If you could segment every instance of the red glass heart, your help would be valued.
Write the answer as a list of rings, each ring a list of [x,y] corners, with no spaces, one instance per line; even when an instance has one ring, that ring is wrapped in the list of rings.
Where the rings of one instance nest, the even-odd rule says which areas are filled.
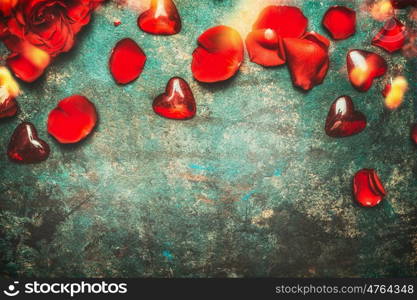
[[[143,51],[140,47],[136,42],[129,38],[126,38],[121,40],[117,43],[112,51],[109,62],[110,71],[115,81],[119,84],[127,84],[137,79],[141,74],[145,65],[147,57]]]
[[[160,95],[154,99],[153,104],[153,109],[155,113],[163,117],[170,119],[184,120],[193,118],[196,113],[196,103],[192,91],[187,82],[183,79],[178,77],[174,77],[169,80],[167,84],[165,93]]]
[[[44,141],[39,138],[35,126],[31,123],[27,122],[23,122],[16,128],[10,140],[8,147],[7,153],[10,159],[15,162],[22,163],[35,163],[43,161],[47,159],[50,153],[50,149],[48,144]]]
[[[170,35],[177,34],[181,29],[181,19],[177,9],[173,1],[171,0],[152,0],[150,9],[141,14],[138,19],[138,25],[141,30],[148,33],[156,35]]]
[[[329,33],[333,39],[337,40],[341,40],[346,39],[355,34],[356,30],[356,12],[348,7],[342,6],[333,6],[328,9],[323,18],[322,23],[324,27]]]
[[[2,88],[0,88],[0,118],[11,117],[15,115],[17,113],[18,109],[18,104],[14,97],[8,96],[2,97],[1,92],[2,94]]]
[[[281,65],[285,63],[285,54],[283,51],[282,38],[276,35],[275,31],[271,29],[261,29],[259,30],[253,31],[247,36],[246,41],[246,46],[251,61],[257,64],[267,67],[277,66]]]
[[[417,123],[416,124],[412,124],[414,125],[411,127],[411,138],[415,145],[417,145]]]
[[[417,7],[417,1],[415,0],[391,0],[391,4],[392,4],[394,8],[399,9],[405,8],[412,5],[416,7]]]
[[[366,118],[364,114],[360,112],[355,110],[354,105],[352,99],[348,96],[341,96],[334,101],[331,106],[327,117],[325,127],[325,131],[328,136],[337,138],[342,137],[346,137],[354,135],[359,133],[365,129],[367,123]]]
[[[301,37],[307,29],[308,21],[299,8],[287,6],[267,6],[260,14],[257,20],[253,26],[253,31],[246,37],[246,46],[251,61],[260,65],[267,67],[278,66],[285,63],[285,53],[283,48],[282,39],[290,37],[295,38]]]
[[[302,39],[292,38],[286,38],[283,40],[288,66],[292,79],[294,85],[304,90],[311,90],[313,87],[322,83],[327,73],[329,66],[329,57],[328,53],[329,41],[324,37],[316,33],[307,33]]]
[[[354,196],[356,200],[361,206],[368,207],[373,207],[379,204],[385,196],[386,192],[375,170],[371,169],[362,169],[355,174],[353,182],[353,190]]]
[[[223,81],[228,79],[235,75],[243,61],[244,53],[243,43],[239,33],[235,30],[229,27],[221,25],[216,27],[211,28],[204,32],[198,39],[198,47],[194,50],[191,68],[194,78],[199,81],[209,83]]]
[[[49,113],[47,125],[48,131],[57,141],[64,144],[75,143],[80,141],[89,135],[95,126],[97,121],[97,112],[93,103],[89,101],[86,97],[78,95],[74,95],[60,101],[56,107]]]
[[[347,68],[350,81],[353,86],[360,91],[366,92],[370,89],[375,78],[382,76],[385,74],[388,68],[386,61],[379,55],[375,53],[362,50],[355,49],[348,52],[347,57]]]
[[[391,53],[400,50],[404,46],[406,38],[406,29],[404,25],[396,18],[392,18],[385,23],[383,27],[373,39],[372,41],[372,45],[377,46]]]

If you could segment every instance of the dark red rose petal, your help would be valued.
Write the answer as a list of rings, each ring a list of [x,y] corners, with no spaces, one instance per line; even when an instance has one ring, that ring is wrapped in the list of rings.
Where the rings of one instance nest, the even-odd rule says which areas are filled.
[[[160,95],[154,99],[153,104],[153,109],[155,113],[163,117],[170,119],[184,120],[193,118],[196,113],[196,103],[192,91],[187,82],[183,78],[175,77],[170,79],[166,87],[165,93]]]
[[[406,29],[404,25],[396,18],[392,18],[385,23],[383,27],[373,39],[372,41],[372,45],[377,46],[391,53],[400,50],[404,46],[406,38]]]
[[[194,50],[192,63],[191,67],[194,78],[201,82],[217,82],[226,80],[232,77],[239,69],[244,57],[244,49],[242,40],[239,33],[235,30],[229,27],[221,25],[216,27],[211,28],[204,32],[198,39],[198,47]]]
[[[342,6],[333,6],[327,10],[323,18],[322,23],[333,39],[337,40],[341,40],[346,39],[351,36],[355,34],[356,30],[356,12],[348,7]]]
[[[313,87],[322,83],[327,73],[329,67],[328,40],[321,36],[315,33],[311,33],[306,35],[303,39],[289,38],[284,39],[284,45],[288,66],[292,79],[294,85],[303,89],[304,90],[311,90]]]
[[[35,163],[43,161],[47,159],[50,153],[49,145],[38,137],[37,131],[33,124],[28,122],[23,122],[16,128],[10,140],[8,147],[7,153],[10,159],[15,162],[22,163]]]
[[[382,200],[386,194],[385,190],[375,170],[371,169],[362,169],[355,174],[353,182],[353,192],[356,200],[361,206],[368,207],[373,207],[379,204]]]
[[[360,91],[366,92],[370,89],[375,78],[382,76],[385,74],[388,68],[386,61],[379,55],[375,53],[362,50],[355,49],[348,52],[347,57],[347,68],[350,81],[353,86]]]
[[[417,1],[415,0],[391,0],[391,2],[394,8],[399,9],[405,8],[412,5],[416,7],[417,7]]]
[[[141,30],[148,33],[156,35],[170,35],[177,34],[181,29],[181,19],[177,9],[173,1],[171,0],[151,0],[151,8],[140,15],[138,19],[138,25]]]
[[[78,95],[74,95],[60,101],[57,106],[49,113],[47,125],[48,131],[55,139],[61,143],[65,144],[78,142],[87,137],[91,132],[95,126],[97,121],[97,113],[94,104],[85,97]]]
[[[415,124],[413,124],[411,128],[411,138],[415,145],[417,145],[417,123]]]
[[[18,106],[17,102],[14,97],[8,97],[3,100],[1,98],[1,94],[0,97],[0,118],[10,117],[14,116],[17,112],[18,110]],[[0,91],[1,93],[1,89]]]
[[[122,23],[120,20],[117,20],[113,22],[113,25],[116,27],[120,26]]]
[[[111,56],[109,61],[109,65],[110,71],[115,81],[119,84],[126,84],[131,82],[137,79],[141,74],[145,65],[147,59],[145,54],[138,44],[130,38],[126,38],[121,40],[117,43],[112,51]]]
[[[348,96],[341,96],[335,100],[331,106],[326,121],[325,127],[325,131],[328,136],[337,138],[342,137],[346,137],[360,133],[361,131],[365,129],[367,123],[366,118],[364,114],[360,112],[355,110],[354,105],[352,99]]]
[[[290,6],[268,6],[262,10],[257,20],[253,26],[253,31],[260,29],[270,29],[274,30],[276,34],[282,38],[297,38],[302,36],[306,31],[308,24],[308,19],[304,16],[302,12],[299,8]]]

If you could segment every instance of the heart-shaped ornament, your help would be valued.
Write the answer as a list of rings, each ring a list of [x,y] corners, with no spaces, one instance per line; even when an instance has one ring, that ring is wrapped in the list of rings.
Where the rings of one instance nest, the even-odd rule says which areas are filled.
[[[181,29],[181,19],[177,9],[173,1],[171,0],[152,0],[150,9],[141,14],[138,19],[138,25],[141,30],[148,33],[156,35],[170,35],[177,34]]]
[[[356,111],[352,100],[349,96],[341,96],[334,101],[331,106],[327,117],[325,127],[325,131],[328,136],[338,138],[351,136],[359,133],[364,130],[367,124],[366,118],[364,114],[359,111]]]
[[[153,109],[155,113],[163,117],[170,119],[184,120],[193,118],[196,113],[196,103],[192,91],[187,82],[183,79],[179,77],[174,77],[169,80],[167,84],[165,93],[162,94],[155,98],[153,102]]]
[[[24,164],[31,163],[37,163],[43,161],[47,159],[50,153],[50,149],[48,144],[44,141],[38,137],[37,131],[35,127],[32,123],[27,122],[23,122],[16,128],[10,140],[8,147],[7,153],[10,159],[15,162]]]

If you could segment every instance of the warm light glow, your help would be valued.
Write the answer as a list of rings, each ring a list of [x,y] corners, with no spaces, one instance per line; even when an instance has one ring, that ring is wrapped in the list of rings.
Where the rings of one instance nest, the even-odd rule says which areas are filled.
[[[404,100],[405,93],[407,92],[408,88],[408,83],[406,79],[402,76],[397,76],[392,82],[390,88],[389,87],[385,98],[385,105],[388,109],[393,110],[397,109],[403,102]]]
[[[49,64],[50,62],[50,58],[49,54],[41,49],[34,46],[28,43],[25,43],[23,50],[22,55],[32,63],[38,68],[42,69],[46,68]]]
[[[18,84],[14,79],[10,72],[6,67],[0,66],[0,90],[1,88],[0,97],[0,101],[3,100],[3,101],[10,97],[17,97],[20,93],[19,85]]]
[[[394,9],[392,5],[390,0],[378,0],[380,1],[375,2],[370,9],[370,13],[374,19],[380,21],[384,21],[394,16]]]
[[[351,74],[351,79],[353,84],[357,86],[359,86],[363,84],[367,79],[369,76],[369,70],[366,68],[356,67],[352,69]]]

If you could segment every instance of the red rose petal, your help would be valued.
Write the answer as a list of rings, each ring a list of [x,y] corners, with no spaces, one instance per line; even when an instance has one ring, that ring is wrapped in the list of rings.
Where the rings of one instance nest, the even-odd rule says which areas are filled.
[[[10,117],[14,116],[17,112],[18,110],[18,106],[17,102],[14,97],[8,97],[3,100],[1,98],[1,93],[0,96],[0,118]],[[0,94],[1,92],[1,87],[0,89]]]
[[[348,52],[347,57],[347,66],[349,78],[352,85],[357,89],[364,92],[370,89],[375,78],[382,76],[385,74],[388,68],[387,64],[383,58],[379,55],[375,53],[362,50],[355,49]]]
[[[192,91],[187,82],[183,78],[175,77],[170,79],[166,87],[165,93],[160,95],[154,99],[153,104],[153,109],[155,113],[163,117],[170,119],[174,119],[181,120],[190,119],[194,117],[196,113],[196,103]]]
[[[253,27],[253,31],[260,29],[270,29],[274,30],[277,35],[283,38],[289,37],[294,38],[301,37],[306,31],[308,24],[308,19],[304,16],[302,12],[299,8],[290,6],[269,6],[263,9]]]
[[[138,19],[138,25],[141,30],[148,33],[156,35],[170,35],[177,34],[181,29],[181,19],[177,9],[173,1],[171,0],[151,0],[151,8],[140,15]]]
[[[145,54],[138,44],[130,38],[126,38],[121,40],[117,43],[112,51],[109,62],[110,71],[115,81],[119,84],[126,84],[131,82],[135,80],[140,76],[142,72],[147,59]]]
[[[325,38],[315,33],[313,34],[307,34],[303,39],[289,38],[284,39],[284,45],[288,66],[294,85],[303,89],[304,90],[310,90],[315,86],[322,83],[327,73],[329,67],[328,42]]]
[[[356,33],[356,12],[348,7],[342,6],[333,6],[327,10],[323,18],[322,23],[333,39],[337,40],[341,40],[346,39]]]
[[[43,161],[47,159],[50,153],[50,149],[48,144],[44,141],[39,138],[36,129],[32,123],[23,122],[16,128],[10,140],[8,147],[7,153],[10,159],[15,162],[22,163],[35,163]]]
[[[253,62],[266,67],[278,66],[284,64],[285,62],[282,42],[282,38],[276,35],[275,31],[271,29],[262,29],[253,31],[247,36],[246,41],[246,45],[250,59]]]
[[[366,118],[364,114],[360,112],[355,110],[354,105],[352,99],[348,96],[341,96],[334,101],[329,111],[326,121],[325,127],[325,131],[328,136],[339,138],[340,137],[346,137],[360,133],[361,131],[365,129],[367,123]]]
[[[361,206],[368,207],[373,207],[379,204],[382,200],[386,194],[384,187],[377,174],[374,169],[362,169],[355,174],[353,182],[353,192],[356,200]]]
[[[198,46],[193,53],[193,59],[191,67],[194,78],[201,82],[217,82],[226,80],[232,77],[239,69],[244,57],[244,49],[242,39],[237,31],[229,27],[221,25],[216,27],[211,28],[204,32],[198,39]]]
[[[377,46],[391,53],[400,50],[404,46],[406,38],[406,30],[404,25],[396,18],[392,18],[385,23],[383,27],[373,39],[372,41],[372,45]]]
[[[97,121],[97,113],[94,104],[85,97],[78,95],[74,95],[60,101],[57,106],[49,113],[47,126],[49,134],[50,134],[61,143],[65,144],[78,142],[88,136],[95,126]]]

